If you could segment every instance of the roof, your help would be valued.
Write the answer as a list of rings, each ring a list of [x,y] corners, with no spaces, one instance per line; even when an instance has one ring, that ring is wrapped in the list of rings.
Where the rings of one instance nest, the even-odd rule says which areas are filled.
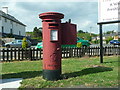
[[[7,14],[0,10],[0,16],[4,17],[15,22],[20,24],[24,26],[27,26],[21,22],[14,17],[8,14]]]

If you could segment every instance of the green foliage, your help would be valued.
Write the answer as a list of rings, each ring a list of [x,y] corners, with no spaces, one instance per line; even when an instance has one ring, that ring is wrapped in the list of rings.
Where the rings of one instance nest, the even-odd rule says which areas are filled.
[[[94,41],[90,41],[94,44],[99,44],[100,42],[100,40],[96,40]]]
[[[82,30],[79,30],[78,33],[86,33]]]
[[[25,33],[31,34],[34,32],[27,32]]]
[[[33,31],[34,32],[26,32],[26,35],[30,36],[32,39],[42,40],[42,28],[41,27],[39,28],[35,27]]]
[[[32,39],[42,40],[42,37],[33,37]]]
[[[26,37],[24,37],[22,41],[22,48],[25,49],[28,47],[28,43]]]
[[[42,37],[42,33],[41,28],[39,28],[35,27],[33,31],[33,35],[35,38],[40,37]]]
[[[118,38],[118,41],[120,41],[120,38]]]
[[[82,47],[82,43],[80,42],[78,42],[77,45],[78,48]]]
[[[77,37],[84,38],[84,40],[88,40],[91,41],[92,37],[96,37],[98,35],[96,34],[91,33],[91,36],[90,33],[83,32],[82,30],[79,30],[77,34]]]
[[[88,39],[89,34],[87,33],[77,33],[77,37],[79,37],[83,38],[83,36],[85,40],[89,40]]]
[[[106,34],[109,34],[114,33],[114,30],[110,31],[107,31]]]
[[[114,39],[110,36],[105,39],[105,40],[107,44],[112,40]]]
[[[100,64],[99,57],[83,58],[73,58],[63,59],[62,62],[62,77],[64,77],[63,79],[56,81],[48,81],[43,79],[42,76],[42,61],[26,61],[6,63],[2,63],[2,78],[23,78],[22,82],[21,83],[20,89],[29,88],[43,88],[68,87],[86,87],[84,88],[89,87],[95,88],[95,87],[99,88],[106,87],[110,88],[111,87],[118,87],[118,57],[114,56],[105,56],[104,58],[104,62],[106,63]]]

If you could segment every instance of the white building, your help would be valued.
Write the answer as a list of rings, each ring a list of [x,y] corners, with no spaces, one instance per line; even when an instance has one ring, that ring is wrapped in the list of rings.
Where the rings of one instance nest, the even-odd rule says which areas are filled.
[[[13,33],[11,34],[15,35],[25,36],[25,29],[26,25],[21,22],[14,17],[8,14],[8,8],[7,7],[3,7],[3,8],[2,12],[0,9],[0,33],[4,34],[4,33],[8,34]]]

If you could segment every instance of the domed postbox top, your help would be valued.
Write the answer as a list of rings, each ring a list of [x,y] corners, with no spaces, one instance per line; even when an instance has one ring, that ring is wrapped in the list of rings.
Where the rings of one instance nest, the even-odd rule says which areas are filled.
[[[43,13],[39,14],[39,18],[44,19],[60,19],[64,18],[64,14],[56,12],[45,12],[47,13]]]

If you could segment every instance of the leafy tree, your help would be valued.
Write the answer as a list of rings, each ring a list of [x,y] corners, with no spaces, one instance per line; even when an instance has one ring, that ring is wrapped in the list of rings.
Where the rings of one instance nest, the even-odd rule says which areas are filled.
[[[109,34],[114,33],[114,30],[110,31],[107,31],[106,34]]]
[[[42,33],[41,28],[39,28],[35,27],[33,31],[33,37],[38,38],[38,37],[42,37]]]
[[[78,33],[86,33],[82,30],[79,30]]]

